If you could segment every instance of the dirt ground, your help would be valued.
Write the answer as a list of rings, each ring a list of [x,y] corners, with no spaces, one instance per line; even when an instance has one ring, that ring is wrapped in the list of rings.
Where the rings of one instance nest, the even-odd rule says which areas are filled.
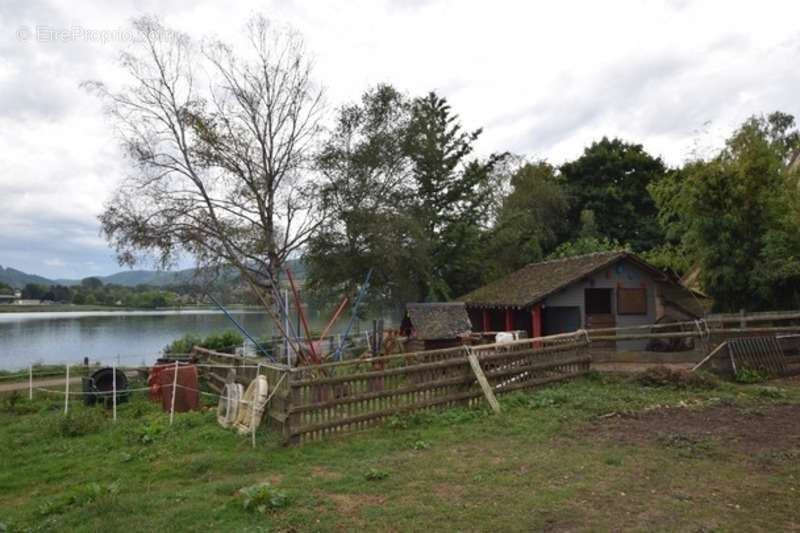
[[[704,441],[715,442],[729,449],[749,453],[796,450],[800,455],[800,405],[781,405],[746,408],[734,406],[721,405],[700,410],[688,408],[663,408],[630,415],[617,415],[596,421],[587,431],[596,437],[634,444],[653,441],[678,443],[682,441],[689,444]]]
[[[41,379],[33,382],[33,387],[61,389],[63,391],[65,381],[64,378],[55,378],[51,379]],[[19,382],[0,384],[0,393],[19,391],[27,393],[29,389],[29,384],[26,380],[25,382]],[[75,378],[70,378],[70,385],[80,385],[81,381],[80,377]]]

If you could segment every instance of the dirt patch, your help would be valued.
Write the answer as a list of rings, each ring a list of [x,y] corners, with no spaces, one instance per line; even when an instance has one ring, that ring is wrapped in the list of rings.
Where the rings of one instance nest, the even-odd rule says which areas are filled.
[[[377,505],[381,505],[387,501],[385,497],[363,494],[335,494],[327,493],[325,496],[335,503],[338,513],[348,516],[353,516],[357,515],[363,506]]]
[[[447,483],[440,483],[433,486],[433,492],[442,499],[449,500],[459,500],[462,495],[464,494],[465,490],[463,486],[457,484]]]
[[[728,449],[749,453],[800,448],[800,405],[780,405],[752,408],[744,408],[732,406],[719,406],[698,410],[683,408],[666,408],[599,420],[592,424],[588,431],[595,437],[617,440],[628,443],[636,443],[657,441],[662,443],[685,439],[689,442],[718,441]]]
[[[311,475],[315,478],[327,480],[337,480],[341,478],[342,474],[338,472],[332,470],[324,466],[315,466],[311,468]]]

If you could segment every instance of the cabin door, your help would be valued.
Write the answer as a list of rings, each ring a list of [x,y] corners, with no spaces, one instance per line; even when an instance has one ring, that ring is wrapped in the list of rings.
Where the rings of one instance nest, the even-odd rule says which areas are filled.
[[[585,290],[584,310],[585,308],[585,323],[587,329],[613,328],[616,326],[615,319],[613,312],[613,289],[609,288],[589,288]],[[591,343],[596,347],[607,349],[615,349],[616,345],[615,341],[600,341]]]

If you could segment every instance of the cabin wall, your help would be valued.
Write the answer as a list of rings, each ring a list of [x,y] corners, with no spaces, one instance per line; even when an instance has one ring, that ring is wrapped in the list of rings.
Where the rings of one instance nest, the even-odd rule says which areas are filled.
[[[611,302],[611,307],[616,327],[623,327],[650,324],[654,323],[657,317],[656,300],[656,289],[657,283],[649,274],[629,262],[621,261],[603,270],[576,282],[559,292],[545,299],[544,308],[560,306],[569,307],[578,307],[580,311],[580,319],[581,327],[586,327],[585,298],[585,289],[592,288],[605,288],[612,289]],[[617,306],[617,288],[646,288],[647,313],[642,315],[622,315],[618,313]],[[617,351],[642,350],[647,346],[647,340],[617,342]]]

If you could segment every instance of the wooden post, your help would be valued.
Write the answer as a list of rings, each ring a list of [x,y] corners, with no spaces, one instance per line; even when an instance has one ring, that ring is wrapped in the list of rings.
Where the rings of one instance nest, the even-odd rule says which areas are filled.
[[[251,436],[252,448],[255,449],[256,447],[256,421],[255,406],[256,402],[255,399],[256,395],[255,394],[251,404]],[[257,365],[256,374],[254,379],[256,382],[260,374],[260,364]]]
[[[177,384],[178,368],[179,363],[176,359],[175,364],[173,381],[171,401],[170,418],[170,425],[173,424],[175,404]]]
[[[300,426],[300,413],[290,411],[294,408],[300,407],[301,401],[301,392],[300,388],[292,386],[296,376],[291,371],[291,369],[287,369],[288,374],[287,378],[287,386],[290,392],[287,398],[288,402],[287,409],[289,412],[287,419],[287,426],[288,426],[286,442],[289,445],[296,445],[300,443],[300,436],[296,433]]]
[[[488,381],[481,367],[476,354],[469,347],[465,347],[470,365],[480,385],[487,400],[495,414],[500,414],[500,406]]]
[[[116,364],[112,364],[112,403],[113,415],[112,419],[115,423],[117,419],[117,391],[116,368]]]
[[[64,413],[65,417],[68,413],[69,403],[70,367],[69,364],[66,365],[65,386],[65,398]]]
[[[540,304],[536,304],[538,305],[533,306],[531,313],[532,317],[532,337],[542,337],[542,309]]]
[[[483,310],[483,331],[486,332],[491,331],[491,320],[490,313],[489,309],[485,308]]]
[[[513,326],[513,311],[511,307],[505,309],[505,331],[511,331],[514,329]]]
[[[33,376],[32,365],[29,365],[29,400],[33,400]]]

